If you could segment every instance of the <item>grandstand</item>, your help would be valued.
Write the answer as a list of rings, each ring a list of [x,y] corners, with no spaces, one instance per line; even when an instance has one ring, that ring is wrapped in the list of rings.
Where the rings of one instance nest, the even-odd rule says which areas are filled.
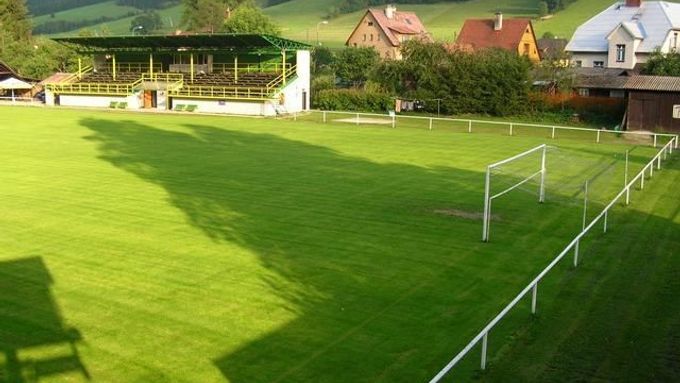
[[[81,61],[77,72],[46,86],[46,105],[105,107],[124,109],[151,109],[268,116],[298,112],[309,109],[310,69],[309,45],[269,35],[247,34],[181,34],[179,35],[91,37],[63,37],[55,40],[93,58],[91,66],[83,66]]]

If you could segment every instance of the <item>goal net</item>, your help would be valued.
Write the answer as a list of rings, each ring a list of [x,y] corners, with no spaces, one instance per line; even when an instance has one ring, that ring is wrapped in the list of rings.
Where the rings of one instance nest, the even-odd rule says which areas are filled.
[[[538,180],[538,201],[542,203],[545,199],[546,159],[547,145],[544,144],[501,161],[488,165],[486,173],[485,192],[482,241],[488,242],[490,235],[490,227],[492,215],[492,204],[494,200],[516,189],[524,186],[532,180]],[[498,177],[498,175],[503,173],[507,174],[511,173],[514,177]]]

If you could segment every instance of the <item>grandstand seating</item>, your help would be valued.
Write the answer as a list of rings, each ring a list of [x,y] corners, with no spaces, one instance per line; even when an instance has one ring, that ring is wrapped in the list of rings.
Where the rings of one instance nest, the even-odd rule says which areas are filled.
[[[193,83],[189,82],[189,74],[184,74],[185,81],[185,85],[231,87],[258,88],[264,88],[271,82],[281,75],[277,73],[263,72],[239,73],[237,82],[233,72],[221,72],[208,74],[200,73],[195,75]],[[144,73],[140,72],[118,72],[114,81],[112,73],[107,71],[90,72],[82,78],[79,82],[84,83],[114,83],[127,84],[132,83],[140,79]]]

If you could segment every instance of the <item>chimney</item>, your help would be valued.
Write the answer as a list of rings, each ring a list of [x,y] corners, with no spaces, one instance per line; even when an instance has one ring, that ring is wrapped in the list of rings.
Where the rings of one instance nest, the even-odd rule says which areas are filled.
[[[503,20],[503,16],[501,12],[497,12],[495,15],[494,24],[494,31],[500,31],[502,28]],[[634,1],[632,0],[627,0],[630,1]]]
[[[393,19],[396,12],[396,6],[392,4],[390,4],[386,6],[385,10],[385,14],[388,19]]]
[[[625,6],[628,7],[633,7],[638,8],[641,6],[642,0],[625,0]]]

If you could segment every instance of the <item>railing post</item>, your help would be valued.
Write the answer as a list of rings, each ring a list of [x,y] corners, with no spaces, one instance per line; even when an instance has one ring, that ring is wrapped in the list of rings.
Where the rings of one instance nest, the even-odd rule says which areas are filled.
[[[360,117],[359,113],[357,113],[356,116],[356,125],[359,125]]]
[[[486,175],[485,194],[484,208],[483,227],[483,236],[482,240],[487,243],[489,235],[490,205],[490,174],[491,168],[487,167]]]
[[[556,129],[553,125],[552,129],[551,138],[554,139],[555,137]]]
[[[396,128],[396,115],[393,115],[392,118],[392,128]]]
[[[653,159],[649,166],[650,174],[650,180],[653,176],[654,170],[654,166]]]
[[[609,210],[605,211],[603,225],[603,232],[606,233],[607,233],[608,217],[608,211]]]
[[[661,156],[659,155],[657,159],[657,170],[661,170]]]
[[[644,182],[646,175],[646,168],[643,168],[643,170],[640,179],[640,190],[643,190],[644,188]]]
[[[468,133],[472,133],[472,120],[469,120],[468,123]]]
[[[653,147],[656,148],[657,146],[657,134],[654,134],[653,137]]]
[[[486,370],[487,357],[488,337],[488,333],[489,332],[485,333],[482,339],[481,363],[480,366],[482,370]]]
[[[536,314],[537,298],[537,290],[538,282],[533,286],[532,293],[532,298],[531,311],[534,316]]]
[[[600,143],[601,130],[598,129],[597,132],[597,138],[596,142],[599,143]]]
[[[513,136],[513,125],[514,124],[510,123],[509,134],[511,136]]]
[[[326,111],[323,111],[322,113],[323,119],[323,123],[326,123],[327,122],[327,118]]]
[[[433,126],[433,120],[431,117],[429,120],[429,130],[432,130]]]
[[[626,186],[626,200],[625,204],[627,207],[630,203],[630,187]]]
[[[579,255],[579,250],[580,240],[577,240],[577,241],[574,248],[574,255],[573,264],[575,268],[578,267]]]

